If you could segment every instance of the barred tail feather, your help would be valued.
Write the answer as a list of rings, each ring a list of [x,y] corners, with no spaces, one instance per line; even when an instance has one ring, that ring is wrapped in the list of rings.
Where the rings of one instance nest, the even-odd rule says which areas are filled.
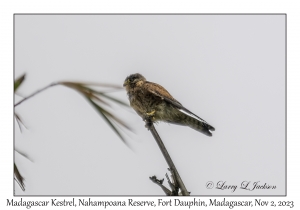
[[[195,130],[200,132],[208,136],[212,136],[211,130],[212,131],[214,131],[214,127],[213,127],[206,123],[204,123],[193,118],[190,118],[190,120],[187,124],[187,126],[191,127],[192,129],[196,129]]]
[[[187,125],[192,128],[208,136],[212,136],[212,135],[211,131],[215,131],[215,128],[207,123],[207,122],[199,117],[188,110],[186,108],[182,107],[179,111],[185,114],[187,118]]]
[[[212,131],[216,130],[215,129],[214,127],[210,125],[206,122],[201,121],[189,116],[187,116],[186,123],[186,125],[190,127],[191,128],[195,129],[195,130],[200,132],[208,136],[212,136],[211,130]]]

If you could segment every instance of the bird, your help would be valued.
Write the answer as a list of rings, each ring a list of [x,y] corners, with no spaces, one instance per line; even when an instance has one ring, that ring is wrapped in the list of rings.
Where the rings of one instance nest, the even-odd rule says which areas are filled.
[[[130,105],[145,122],[148,119],[155,123],[160,121],[164,122],[178,125],[187,126],[208,136],[212,136],[211,131],[215,131],[215,128],[209,124],[207,122],[190,111],[174,98],[172,96],[165,88],[158,84],[151,82],[147,81],[145,77],[138,73],[127,76],[123,84],[126,90],[129,99]]]

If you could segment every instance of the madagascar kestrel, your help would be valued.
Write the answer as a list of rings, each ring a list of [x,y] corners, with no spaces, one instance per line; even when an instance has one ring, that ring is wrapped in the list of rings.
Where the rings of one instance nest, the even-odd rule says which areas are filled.
[[[152,122],[163,121],[169,123],[180,125],[188,126],[208,136],[212,136],[212,133],[209,131],[215,131],[214,127],[210,125],[205,121],[182,106],[182,104],[172,97],[168,91],[161,86],[157,84],[148,81],[140,74],[136,73],[131,75],[126,78],[123,85],[126,89],[129,99],[131,107],[145,120],[150,118]]]

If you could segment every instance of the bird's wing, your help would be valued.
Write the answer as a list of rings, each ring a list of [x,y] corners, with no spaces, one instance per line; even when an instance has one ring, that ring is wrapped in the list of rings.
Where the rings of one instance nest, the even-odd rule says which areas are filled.
[[[165,100],[169,102],[175,106],[182,106],[178,101],[171,96],[171,95],[165,88],[158,84],[146,81],[144,85],[144,88],[151,93],[159,97],[163,100]]]
[[[175,99],[171,96],[171,95],[165,88],[158,84],[150,82],[146,82],[144,85],[144,88],[151,93],[157,96],[176,107],[179,111],[189,116],[198,120],[204,124],[208,126],[208,129],[213,131],[215,130],[213,126],[210,125],[204,120],[190,111],[184,107],[183,107],[181,103],[180,103]]]

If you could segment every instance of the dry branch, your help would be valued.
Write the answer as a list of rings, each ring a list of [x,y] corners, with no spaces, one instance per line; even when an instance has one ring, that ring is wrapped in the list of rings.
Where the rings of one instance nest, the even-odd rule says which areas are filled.
[[[187,190],[176,168],[168,152],[154,126],[152,121],[150,119],[146,119],[146,127],[149,129],[157,143],[171,171],[174,182],[175,183],[170,183],[174,185],[175,193],[173,189],[172,192],[174,192],[176,195],[176,189],[177,185],[180,189],[183,196],[189,196],[190,194]],[[155,176],[149,178],[153,181],[157,181],[152,178]],[[167,194],[165,190],[163,191]],[[162,183],[159,184],[162,185]],[[170,194],[173,195],[175,194]]]

